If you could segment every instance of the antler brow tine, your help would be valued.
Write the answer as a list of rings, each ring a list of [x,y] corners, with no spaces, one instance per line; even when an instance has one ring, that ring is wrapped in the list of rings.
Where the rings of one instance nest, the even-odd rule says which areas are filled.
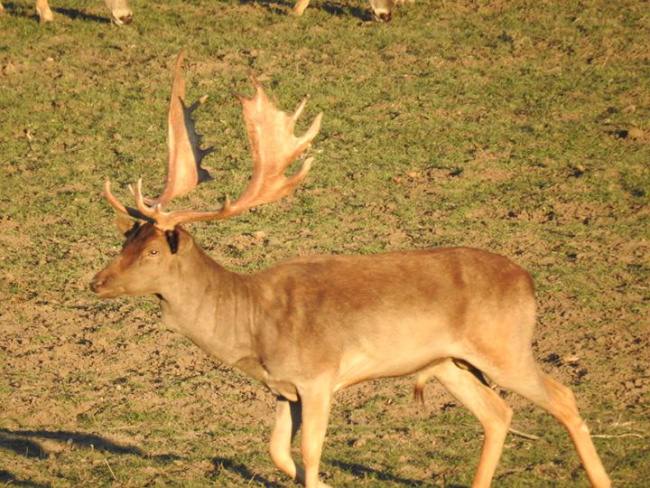
[[[130,216],[125,206],[112,194],[111,189],[111,185],[110,180],[111,179],[107,178],[104,183],[103,191],[102,193],[112,207],[117,211],[125,215]]]

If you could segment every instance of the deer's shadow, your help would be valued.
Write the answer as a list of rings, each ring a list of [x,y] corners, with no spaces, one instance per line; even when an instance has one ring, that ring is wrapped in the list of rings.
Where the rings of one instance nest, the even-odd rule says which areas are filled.
[[[394,475],[389,473],[365,466],[357,463],[337,460],[328,460],[328,464],[332,465],[338,469],[349,472],[357,478],[362,479],[366,477],[389,483],[392,485],[416,487],[423,486],[424,480],[412,479]]]
[[[75,20],[91,21],[98,23],[107,24],[111,22],[109,18],[87,13],[75,9],[56,7],[51,7],[53,13]],[[6,14],[18,17],[28,18],[33,20],[38,21],[38,17],[35,11],[34,5],[30,2],[29,6],[12,2],[3,3],[4,9]]]
[[[151,455],[134,445],[119,443],[102,436],[89,433],[66,431],[29,430],[12,430],[0,427],[0,449],[12,451],[17,454],[29,458],[45,458],[49,456],[49,451],[42,445],[41,440],[55,440],[79,448],[86,448],[115,454],[134,455],[160,462],[167,462],[179,459],[178,455],[170,454],[163,454]]]
[[[241,477],[243,482],[249,483],[253,481],[262,483],[266,488],[282,488],[283,485],[270,481],[258,474],[253,472],[243,464],[236,462],[231,459],[223,457],[214,457],[211,461],[213,465],[213,471],[216,475],[222,470],[227,470]]]
[[[349,15],[363,22],[370,22],[374,20],[369,9],[364,9],[357,6],[353,6],[348,4],[328,1],[324,1],[316,4],[312,7],[319,8],[333,16],[342,16]],[[312,8],[311,4],[308,8]]]
[[[0,449],[12,451],[16,454],[29,458],[43,459],[49,456],[48,450],[40,443],[44,440],[52,440],[78,448],[91,449],[121,455],[134,455],[161,463],[167,463],[181,458],[174,454],[149,454],[141,448],[135,445],[117,442],[97,434],[81,432],[65,431],[31,430],[15,430],[0,428]],[[325,462],[337,469],[346,471],[358,478],[370,477],[380,481],[402,486],[422,486],[425,481],[401,477],[356,463],[330,459]],[[284,485],[271,481],[252,471],[245,465],[225,457],[215,457],[211,460],[215,474],[222,470],[226,470],[239,476],[245,482],[257,481],[270,488],[280,488]],[[21,486],[35,488],[44,488],[45,485],[27,480],[21,480],[8,471],[0,469],[0,482],[8,483],[14,486]],[[465,486],[456,484],[447,484],[448,488],[466,488]],[[433,478],[431,486],[440,486]]]
[[[18,478],[12,473],[4,469],[0,469],[0,482],[4,486],[34,488],[48,488],[49,485],[44,484]]]
[[[367,477],[394,485],[408,487],[421,487],[426,481],[419,479],[413,479],[397,476],[362,465],[361,464],[328,459],[325,464],[349,473],[356,478],[362,479]],[[212,459],[213,471],[216,474],[222,470],[227,470],[239,476],[245,483],[256,482],[261,482],[265,487],[276,488],[280,488],[284,485],[273,482],[252,471],[245,465],[224,457],[216,457]],[[446,486],[449,488],[467,488],[465,485],[436,483],[436,480],[431,480],[432,484],[427,486]]]
[[[369,10],[343,3],[336,2],[325,0],[327,1],[312,0],[307,8],[305,15],[309,15],[309,10],[315,10],[319,9],[333,16],[351,16],[357,19],[365,22],[372,21],[372,16]],[[257,5],[261,5],[274,14],[287,15],[291,15],[289,11],[294,7],[296,1],[286,0],[239,0],[242,5],[248,4]]]
[[[55,13],[69,18],[73,20],[77,20],[90,21],[103,24],[108,24],[112,21],[107,17],[103,17],[92,14],[87,13],[79,10],[66,8],[57,7],[52,9]]]

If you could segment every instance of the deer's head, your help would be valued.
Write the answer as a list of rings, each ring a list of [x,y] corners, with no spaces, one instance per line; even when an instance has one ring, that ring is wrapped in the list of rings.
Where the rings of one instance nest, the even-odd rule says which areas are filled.
[[[373,14],[374,20],[382,22],[389,22],[392,18],[392,12],[395,6],[396,2],[395,0],[370,0],[370,4]]]
[[[288,114],[276,108],[256,81],[255,94],[252,98],[240,97],[253,163],[253,172],[250,182],[239,198],[232,203],[227,197],[219,210],[205,212],[188,210],[166,211],[162,209],[174,198],[188,193],[200,183],[212,179],[207,170],[201,167],[201,160],[211,151],[200,148],[200,137],[196,132],[191,116],[198,104],[187,107],[184,102],[185,84],[181,72],[183,57],[181,52],[175,65],[168,119],[168,139],[169,155],[167,176],[164,190],[157,199],[148,199],[143,196],[141,178],[133,191],[136,204],[135,208],[124,206],[112,193],[109,179],[104,184],[104,196],[119,215],[118,225],[126,236],[126,241],[119,256],[95,276],[90,288],[104,299],[124,295],[139,295],[163,293],[162,287],[172,286],[181,262],[194,246],[192,238],[180,225],[185,223],[229,218],[240,214],[252,207],[277,200],[289,194],[306,177],[313,158],[306,159],[297,173],[287,177],[284,171],[305,152],[319,131],[322,114],[318,115],[304,135],[298,138],[293,133],[296,121],[304,108],[306,100],[301,103],[293,114]]]
[[[124,295],[139,296],[137,295],[166,294],[167,290],[178,285],[180,267],[179,264],[194,247],[194,242],[190,234],[179,226],[172,230],[163,231],[151,223],[141,224],[137,222],[126,230],[123,223],[118,223],[118,227],[124,232],[126,239],[119,255],[92,279],[90,289],[103,298],[112,298]]]
[[[130,24],[133,18],[133,14],[131,10],[128,5],[128,0],[105,0],[106,5],[108,6],[111,12],[111,19],[114,24],[119,25]]]

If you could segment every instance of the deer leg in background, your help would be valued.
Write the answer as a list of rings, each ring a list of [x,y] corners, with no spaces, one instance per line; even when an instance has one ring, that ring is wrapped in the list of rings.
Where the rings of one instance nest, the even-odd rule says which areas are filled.
[[[129,8],[127,0],[105,0],[106,5],[111,12],[111,21],[117,25],[122,25],[131,23],[133,16],[131,9]]]
[[[297,1],[293,9],[293,13],[298,16],[301,16],[304,12],[308,5],[310,0],[297,0]]]
[[[449,359],[431,368],[431,372],[443,385],[446,389],[478,418],[484,429],[484,442],[478,467],[472,486],[476,488],[481,487],[489,487],[499,461],[512,416],[512,411],[501,398],[498,394],[482,383],[470,372],[457,366]]]
[[[331,399],[330,388],[319,385],[315,385],[315,387],[305,390],[299,390],[302,406],[302,419],[301,450],[305,473],[305,488],[325,488],[329,486],[319,481],[319,469],[320,459],[328,422]]]
[[[36,10],[39,17],[39,21],[42,23],[49,22],[53,21],[54,17],[50,8],[47,0],[36,0]]]
[[[299,482],[304,482],[304,473],[302,469],[296,467],[291,455],[291,447],[293,439],[301,424],[301,406],[300,402],[291,402],[284,398],[278,398],[276,406],[276,417],[270,441],[270,455],[275,465],[283,472],[293,479]]]

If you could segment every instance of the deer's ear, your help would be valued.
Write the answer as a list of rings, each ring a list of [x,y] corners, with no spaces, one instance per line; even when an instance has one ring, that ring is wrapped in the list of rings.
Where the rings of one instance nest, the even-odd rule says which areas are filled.
[[[115,220],[116,226],[121,235],[126,236],[133,229],[134,225],[138,225],[138,222],[134,222],[133,220],[122,214],[118,214]]]

